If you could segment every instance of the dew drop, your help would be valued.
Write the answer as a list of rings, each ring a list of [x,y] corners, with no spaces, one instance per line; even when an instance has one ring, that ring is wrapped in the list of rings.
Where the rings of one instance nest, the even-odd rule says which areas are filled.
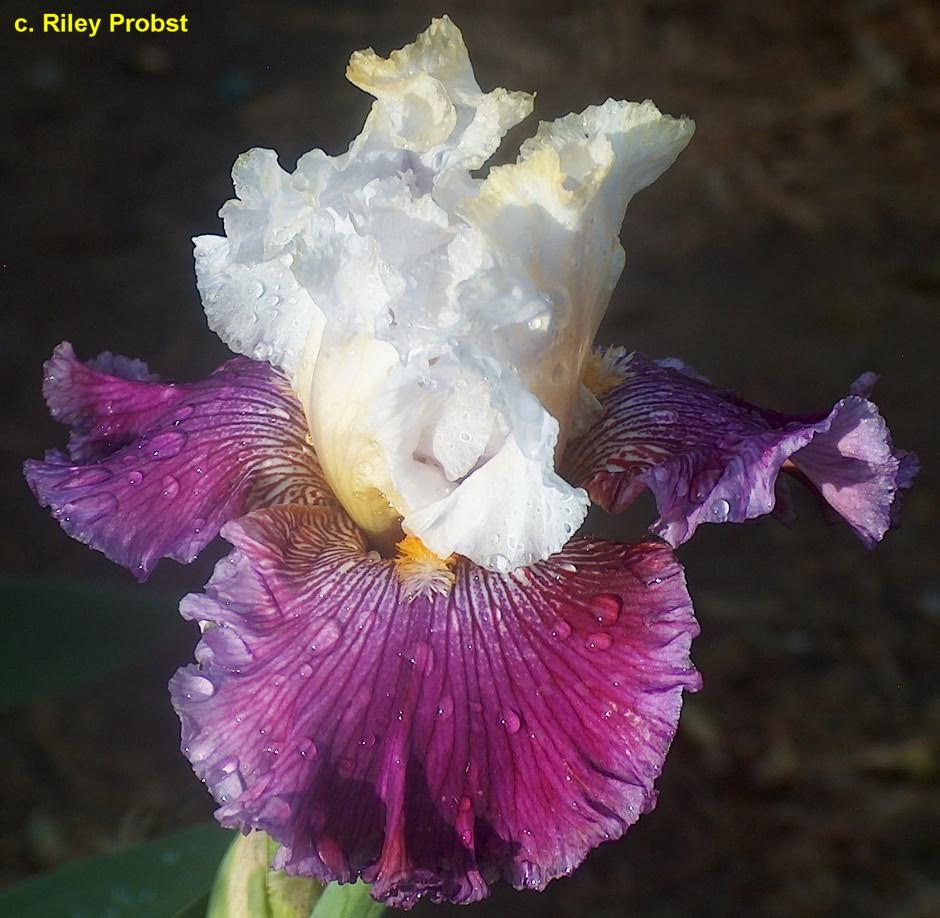
[[[237,798],[242,794],[244,787],[241,777],[236,768],[232,772],[228,773],[217,782],[215,784],[213,789],[215,794],[221,803],[226,803]]]
[[[144,475],[140,470],[136,470],[129,473],[128,478],[128,483],[133,486],[139,485],[144,479]]]
[[[463,796],[460,800],[458,806],[459,811],[465,813],[469,811],[472,807],[472,803],[471,799],[467,796]]]
[[[453,715],[454,708],[454,703],[452,697],[446,694],[440,701],[437,710],[438,717],[439,716],[446,719]]]
[[[206,699],[212,696],[215,691],[215,687],[209,679],[201,675],[192,675],[187,678],[183,687],[185,696],[189,701],[194,699],[201,700]]]
[[[341,872],[345,869],[346,861],[345,857],[339,844],[333,838],[323,838],[316,845],[317,855],[330,872],[335,873]]]
[[[569,623],[563,619],[560,619],[555,625],[552,631],[552,636],[559,640],[565,640],[571,636],[572,629]]]
[[[300,667],[298,671],[298,675],[302,678],[306,679],[313,675],[313,668],[307,664],[305,664]]]
[[[270,415],[279,419],[284,420],[289,420],[290,415],[286,410],[278,406],[276,406],[270,409]]]
[[[187,439],[185,434],[178,432],[168,432],[159,434],[151,440],[147,444],[154,458],[168,459],[176,456],[182,451]]]
[[[162,495],[166,498],[170,499],[175,497],[179,494],[180,486],[179,482],[173,475],[168,475],[163,478],[161,485],[162,489]]]
[[[509,709],[504,714],[501,722],[509,734],[515,734],[520,730],[521,722],[519,715],[513,710]]]
[[[187,405],[180,408],[175,414],[173,420],[174,426],[179,425],[193,414],[195,410],[192,405]]]
[[[203,530],[206,525],[206,520],[202,518],[197,518],[193,520],[193,531],[198,534]]]
[[[509,559],[502,554],[497,553],[490,556],[486,565],[491,569],[499,573],[504,573],[508,572],[510,565]]]
[[[300,756],[306,758],[315,756],[317,752],[316,744],[310,738],[305,738],[298,743],[297,750]]]
[[[259,281],[254,281],[248,286],[248,293],[256,298],[261,298],[265,291],[264,285]]]
[[[599,632],[588,636],[587,641],[587,646],[590,651],[603,651],[609,649],[613,643],[613,639],[610,634],[603,632]]]
[[[614,593],[603,593],[595,596],[591,599],[591,610],[598,624],[608,626],[617,622],[622,611],[622,598]]]
[[[320,629],[310,646],[310,650],[314,652],[323,652],[327,651],[335,645],[339,639],[340,635],[340,629],[334,622],[328,621]]]
[[[419,641],[412,650],[409,661],[426,675],[430,674],[434,670],[435,664],[435,659],[433,650],[430,645],[423,641]]]
[[[715,522],[721,523],[727,521],[730,513],[730,503],[726,500],[722,498],[715,501],[711,506],[710,511],[712,518]]]

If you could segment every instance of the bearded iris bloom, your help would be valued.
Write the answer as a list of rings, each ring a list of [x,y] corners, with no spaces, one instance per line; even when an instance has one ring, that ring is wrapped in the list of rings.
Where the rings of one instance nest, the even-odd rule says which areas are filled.
[[[739,522],[787,508],[783,472],[807,485],[870,546],[883,538],[917,469],[914,455],[896,449],[870,395],[875,377],[866,373],[829,412],[796,417],[759,408],[713,386],[681,362],[591,346],[625,259],[617,237],[629,199],[665,171],[692,137],[692,122],[663,115],[652,105],[611,101],[541,126],[514,163],[474,176],[533,105],[530,95],[478,87],[459,31],[445,18],[386,60],[370,50],[353,54],[347,76],[376,98],[362,132],[343,156],[308,152],[288,174],[269,150],[251,150],[233,168],[236,197],[221,209],[226,234],[195,239],[197,279],[210,325],[238,355],[199,384],[162,383],[140,362],[106,354],[85,364],[63,343],[46,366],[44,389],[51,413],[72,430],[67,451],[25,464],[29,484],[67,532],[145,579],[162,557],[188,563],[219,533],[233,546],[201,593],[184,597],[180,612],[203,628],[195,660],[170,682],[186,754],[220,805],[216,816],[225,827],[263,830],[280,844],[275,866],[326,881],[367,880],[376,899],[407,908],[420,898],[471,903],[497,878],[536,889],[574,869],[593,846],[621,834],[655,803],[654,786],[677,726],[683,691],[700,687],[688,654],[698,626],[674,552],[702,523]],[[591,502],[622,512],[646,488],[656,497],[655,538],[629,547],[576,534]]]

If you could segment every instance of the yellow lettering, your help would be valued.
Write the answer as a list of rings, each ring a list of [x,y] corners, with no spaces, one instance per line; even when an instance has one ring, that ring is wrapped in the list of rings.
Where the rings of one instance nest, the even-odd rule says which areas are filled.
[[[59,32],[60,28],[58,22],[61,17],[57,14],[43,13],[43,31],[46,32],[48,31]]]
[[[28,24],[27,20],[23,17],[17,17],[14,22],[14,27],[17,32],[26,32],[28,29]]]
[[[109,30],[112,34],[119,29],[117,28],[126,22],[126,18],[123,14],[117,13],[110,13]]]
[[[185,14],[179,17],[180,31],[184,32],[188,32],[188,18]]]

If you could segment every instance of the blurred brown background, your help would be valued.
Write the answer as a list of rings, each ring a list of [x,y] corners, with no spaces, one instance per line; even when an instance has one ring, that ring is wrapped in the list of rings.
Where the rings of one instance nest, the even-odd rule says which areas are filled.
[[[706,688],[690,700],[660,787],[662,803],[621,841],[593,852],[584,868],[539,896],[504,891],[460,914],[474,916],[940,915],[940,576],[937,569],[938,479],[936,471],[940,272],[940,8],[927,0],[833,0],[829,3],[667,0],[450,0],[447,4],[416,2],[154,3],[119,3],[124,11],[189,15],[190,33],[176,36],[15,36],[8,23],[42,4],[0,2],[2,54],[0,164],[5,203],[0,250],[0,369],[5,406],[0,424],[0,570],[128,583],[131,576],[67,538],[34,504],[17,471],[21,461],[65,440],[40,402],[41,363],[64,337],[86,358],[106,348],[141,358],[166,377],[199,378],[226,357],[225,348],[206,328],[193,281],[190,236],[218,230],[217,209],[231,193],[228,171],[237,153],[256,145],[276,148],[287,169],[312,146],[338,153],[358,131],[370,101],[342,78],[349,52],[370,45],[383,53],[412,39],[433,14],[448,12],[462,28],[482,86],[537,90],[536,118],[549,119],[608,97],[655,100],[664,111],[694,117],[698,133],[675,167],[631,205],[623,235],[629,261],[600,338],[659,356],[680,355],[714,380],[766,405],[795,410],[826,408],[863,369],[885,374],[876,394],[899,445],[919,451],[925,467],[897,530],[870,556],[845,529],[830,529],[806,499],[793,532],[767,520],[741,527],[704,527],[681,552],[703,630],[694,651]],[[133,671],[80,694],[0,713],[0,882],[206,818],[211,802],[177,751],[177,724],[166,700],[165,680],[192,652],[189,630]],[[187,569],[165,562],[151,582],[180,594],[205,582],[210,557]],[[599,531],[630,538],[650,519],[647,503],[621,520],[596,519]],[[62,9],[97,16],[96,4],[66,4]],[[534,129],[534,119],[510,135],[512,145]]]

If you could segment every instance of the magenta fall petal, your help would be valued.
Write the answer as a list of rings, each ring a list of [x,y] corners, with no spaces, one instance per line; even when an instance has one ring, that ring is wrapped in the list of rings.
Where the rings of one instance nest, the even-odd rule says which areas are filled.
[[[191,561],[227,521],[253,508],[284,502],[334,503],[324,484],[313,451],[305,441],[307,426],[300,406],[280,372],[266,364],[239,357],[227,362],[202,382],[192,384],[160,383],[141,362],[106,354],[85,364],[77,359],[70,345],[64,342],[45,366],[44,391],[52,416],[71,427],[68,455],[52,450],[43,461],[26,461],[25,476],[41,504],[50,508],[67,532],[145,579],[160,558],[169,557],[184,563]]]
[[[886,425],[874,404],[867,399],[876,377],[866,373],[828,413],[797,416],[764,410],[714,386],[676,360],[655,361],[635,352],[618,357],[611,367],[623,380],[599,399],[604,412],[598,422],[568,449],[563,471],[568,479],[586,488],[594,501],[612,512],[624,511],[646,487],[654,494],[660,516],[650,529],[675,546],[690,538],[699,524],[707,522],[741,522],[773,511],[780,470],[797,473],[833,508],[869,547],[881,539],[896,519],[900,491],[910,487],[918,467],[915,455],[894,448]]]
[[[595,844],[619,836],[656,801],[653,787],[676,729],[683,689],[696,690],[700,682],[687,654],[697,629],[680,567],[666,546],[652,542],[629,547],[577,537],[555,557],[507,577],[459,560],[450,596],[406,597],[393,563],[366,554],[362,538],[341,512],[285,505],[252,513],[222,530],[236,550],[219,564],[203,595],[187,596],[181,607],[184,616],[209,623],[196,654],[199,664],[179,671],[170,686],[183,726],[183,748],[221,805],[216,815],[225,826],[263,829],[284,846],[277,862],[289,871],[345,882],[361,874],[378,898],[406,908],[422,896],[463,903],[481,898],[496,877],[536,889],[575,868]]]

